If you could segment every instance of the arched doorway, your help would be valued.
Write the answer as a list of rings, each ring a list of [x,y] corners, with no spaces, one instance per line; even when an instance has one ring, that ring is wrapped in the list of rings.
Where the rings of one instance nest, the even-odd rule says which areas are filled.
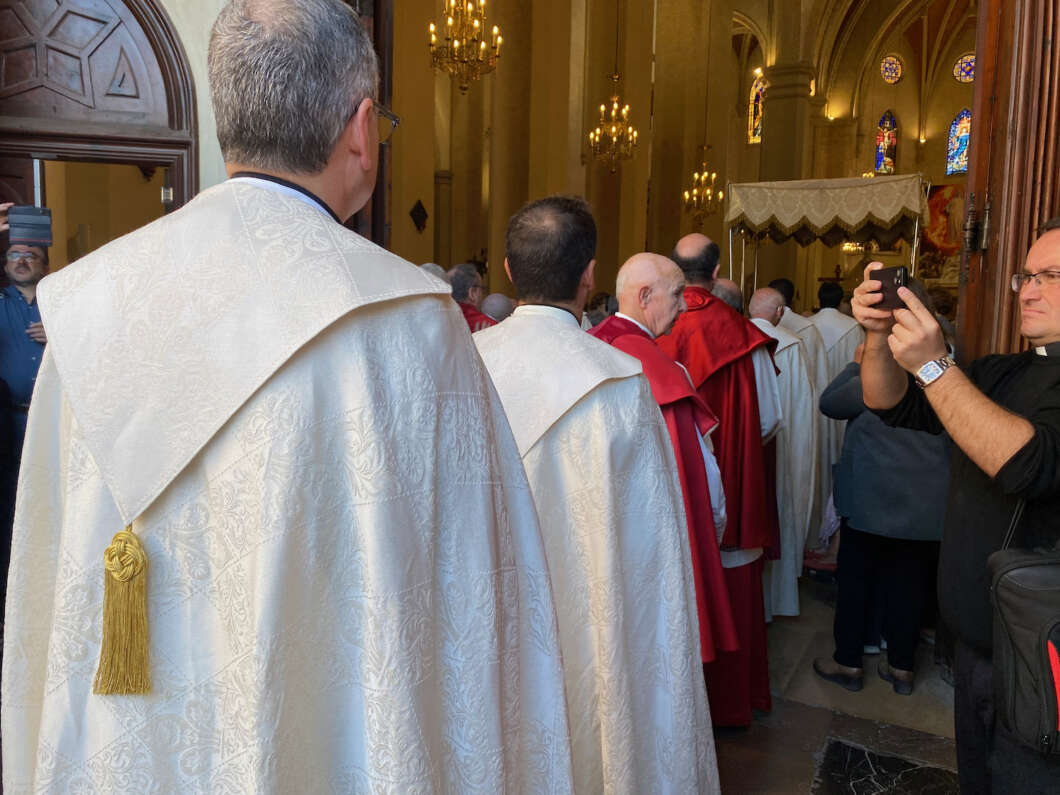
[[[187,58],[168,16],[154,0],[0,0],[0,201],[47,204],[43,191],[45,164],[121,164],[138,167],[144,181],[158,187],[158,214],[180,206],[198,192],[197,126],[193,83]]]

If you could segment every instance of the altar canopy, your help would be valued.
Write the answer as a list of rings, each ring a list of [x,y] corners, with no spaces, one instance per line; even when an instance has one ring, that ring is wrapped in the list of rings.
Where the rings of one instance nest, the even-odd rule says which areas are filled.
[[[768,235],[777,244],[792,238],[805,247],[818,238],[829,247],[847,241],[865,243],[874,240],[884,249],[892,248],[900,239],[914,245],[918,231],[918,222],[926,207],[924,179],[920,174],[893,176],[732,184],[728,186],[728,210],[725,221],[731,232],[742,231],[756,237]]]

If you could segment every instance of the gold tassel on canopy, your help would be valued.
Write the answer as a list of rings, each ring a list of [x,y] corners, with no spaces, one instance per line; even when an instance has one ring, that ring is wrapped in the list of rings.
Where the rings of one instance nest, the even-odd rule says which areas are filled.
[[[130,525],[113,537],[104,554],[105,581],[101,653],[93,690],[97,694],[144,694],[150,692],[149,656],[146,599],[147,559],[142,543],[133,532]]]

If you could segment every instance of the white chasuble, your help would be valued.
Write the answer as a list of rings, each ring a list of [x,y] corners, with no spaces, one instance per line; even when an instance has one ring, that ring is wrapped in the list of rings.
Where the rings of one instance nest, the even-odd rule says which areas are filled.
[[[766,564],[763,582],[767,620],[773,615],[798,616],[799,612],[798,578],[801,574],[806,540],[810,529],[811,513],[816,492],[817,411],[814,402],[814,392],[806,365],[803,342],[797,337],[759,317],[750,322],[779,342],[773,358],[781,372],[777,377],[778,386],[785,422],[777,437],[776,456],[777,499],[781,541],[781,558]]]
[[[828,373],[828,383],[835,379],[846,366],[854,361],[855,349],[865,340],[865,334],[860,325],[853,319],[833,308],[823,308],[818,312],[809,318],[818,330],[824,343]],[[829,437],[830,449],[830,460],[834,463],[838,462],[841,454],[846,421],[827,418],[833,430]]]
[[[718,784],[713,738],[699,653],[698,624],[687,527],[672,444],[639,362],[581,330],[571,314],[553,307],[522,306],[501,324],[473,335],[512,425],[538,510],[557,608],[573,746],[575,786],[577,793],[678,793],[717,792]]]
[[[98,250],[43,282],[39,292],[49,343],[36,386],[21,474],[7,599],[2,721],[5,792],[238,793],[397,792],[568,792],[572,783],[561,661],[545,554],[529,487],[506,418],[447,285],[352,233],[307,202],[257,185],[231,182],[207,190],[182,209]],[[142,696],[101,696],[91,693],[100,649],[104,548],[129,521],[147,550],[151,692]]]
[[[820,525],[823,513],[831,497],[832,483],[832,465],[839,460],[837,454],[833,459],[834,437],[843,432],[836,423],[818,410],[817,401],[830,382],[826,348],[820,333],[810,320],[785,307],[779,327],[798,337],[803,341],[807,367],[814,390],[813,402],[817,426],[816,491],[811,512],[811,526],[816,530]]]

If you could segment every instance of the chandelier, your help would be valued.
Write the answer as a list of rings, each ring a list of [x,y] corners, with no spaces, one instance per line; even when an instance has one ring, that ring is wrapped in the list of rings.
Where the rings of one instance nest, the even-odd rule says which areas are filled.
[[[692,216],[697,226],[702,225],[704,219],[718,212],[723,207],[724,191],[716,189],[717,173],[709,170],[706,158],[706,152],[710,149],[709,145],[705,150],[700,170],[693,173],[691,190],[685,190],[683,194],[683,202],[684,210]]]
[[[600,116],[596,128],[589,133],[589,140],[594,158],[608,164],[611,173],[616,173],[620,160],[631,159],[638,140],[639,133],[629,122],[629,104],[621,105],[617,88],[620,77],[617,71],[608,77],[615,85],[611,100],[610,108],[605,104],[600,104]]]
[[[621,161],[631,159],[638,142],[639,133],[629,122],[630,106],[620,102],[618,87],[620,76],[618,68],[621,10],[621,2],[616,9],[615,63],[613,73],[607,77],[613,84],[610,108],[607,104],[600,104],[600,117],[595,128],[588,135],[593,157],[598,161],[607,163],[611,174],[615,173]]]
[[[724,191],[717,189],[717,172],[711,170],[708,165],[708,154],[712,147],[704,142],[701,148],[702,156],[700,170],[693,173],[690,188],[683,192],[683,210],[691,215],[697,228],[702,226],[705,219],[722,209],[724,198]],[[705,88],[704,105],[704,136],[709,136],[709,95],[710,83],[708,78]],[[706,63],[710,65],[710,27],[708,21]]]
[[[486,0],[448,0],[443,6],[442,15],[445,20],[445,29],[441,42],[435,23],[429,23],[429,47],[433,68],[449,73],[456,80],[460,93],[465,93],[473,81],[495,70],[503,39],[497,26],[493,26],[490,33],[486,32]]]

